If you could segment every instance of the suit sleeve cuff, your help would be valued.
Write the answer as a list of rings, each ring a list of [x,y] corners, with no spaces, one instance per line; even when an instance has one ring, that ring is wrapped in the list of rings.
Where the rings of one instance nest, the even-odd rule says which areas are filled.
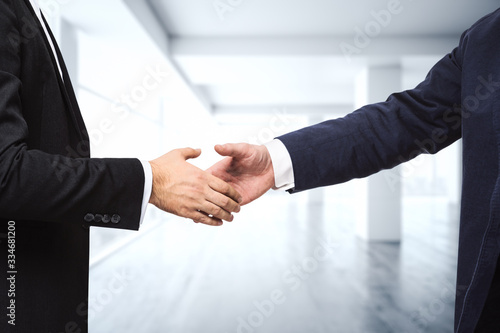
[[[294,179],[293,166],[291,158],[289,153],[284,144],[280,140],[276,139],[272,141],[265,144],[265,145],[269,152],[272,162],[274,171],[275,181],[275,187],[272,188],[275,190],[289,190],[295,187]]]
[[[142,224],[149,201],[151,196],[152,188],[152,180],[153,182],[152,170],[151,165],[146,161],[141,161],[144,171],[145,178],[144,187],[143,201],[142,203],[140,223],[142,226]]]

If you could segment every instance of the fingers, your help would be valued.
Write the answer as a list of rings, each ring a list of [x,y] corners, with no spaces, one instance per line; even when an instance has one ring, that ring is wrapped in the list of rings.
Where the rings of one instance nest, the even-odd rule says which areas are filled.
[[[216,145],[214,148],[219,155],[224,156],[228,156],[236,158],[240,158],[245,156],[248,150],[249,144],[240,143],[238,144],[232,144]]]
[[[201,154],[201,149],[186,148],[182,148],[177,150],[185,160],[196,158],[200,156]]]
[[[223,223],[223,221],[214,217],[210,216],[207,214],[203,212],[196,212],[191,219],[196,223],[200,223],[205,224],[211,226],[221,226]]]
[[[150,162],[153,170],[153,187],[150,202],[165,211],[179,216],[188,218],[200,223],[215,226],[222,225],[223,221],[234,221],[232,213],[241,211],[238,201],[242,201],[242,196],[231,186],[220,179],[186,162],[187,159],[198,157],[201,153],[200,149],[185,148],[175,150],[155,160]]]
[[[233,221],[234,217],[231,213],[238,213],[241,209],[238,202],[242,200],[242,196],[226,183],[214,177],[209,180],[209,188],[205,195],[205,199],[206,201],[201,209],[201,211],[214,218],[230,222]]]
[[[229,208],[229,212],[239,212],[240,208],[239,207],[239,203],[241,203],[243,199],[240,193],[237,192],[234,188],[224,181],[214,176],[209,175],[208,186],[213,190],[218,193],[222,194],[226,198],[232,199],[225,206],[223,201],[213,202],[216,204],[222,204],[224,208]]]
[[[200,211],[204,213],[211,218],[214,218],[218,220],[232,222],[234,218],[232,214],[219,206],[209,201],[206,201],[202,206]]]
[[[198,216],[192,219],[198,223],[202,223],[212,225],[221,225],[223,220],[225,221],[232,222],[234,217],[231,213],[240,211],[240,206],[237,201],[242,200],[242,196],[226,183],[220,180],[215,177],[211,177],[208,184],[209,188],[205,194],[205,200],[200,209],[194,214]]]

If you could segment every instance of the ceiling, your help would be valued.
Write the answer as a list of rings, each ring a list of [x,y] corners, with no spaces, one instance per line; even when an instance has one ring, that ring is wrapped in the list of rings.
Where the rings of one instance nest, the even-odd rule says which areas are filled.
[[[354,26],[362,26],[372,19],[372,11],[378,12],[390,9],[395,13],[391,24],[384,28],[383,34],[394,36],[425,36],[448,35],[455,36],[480,17],[498,7],[498,1],[478,0],[357,0],[346,1],[330,0],[195,0],[148,0],[164,24],[170,36],[175,37],[219,37],[223,36],[240,37],[258,37],[281,36],[304,37],[327,36],[351,36]]]
[[[129,0],[104,2],[96,0],[76,1],[82,5],[67,6],[64,14],[83,29],[106,31],[120,39],[133,39],[136,34],[120,31],[119,22],[110,25],[109,14],[127,9],[155,42],[189,85],[195,96],[214,114],[265,112],[280,106],[305,114],[345,113],[355,105],[355,78],[368,66],[391,65],[402,66],[403,87],[410,87],[422,79],[430,66],[457,44],[461,33],[480,18],[498,7],[498,0],[355,0],[349,1],[323,0]],[[359,37],[359,31],[365,31],[364,37]],[[95,8],[101,8],[96,15]]]

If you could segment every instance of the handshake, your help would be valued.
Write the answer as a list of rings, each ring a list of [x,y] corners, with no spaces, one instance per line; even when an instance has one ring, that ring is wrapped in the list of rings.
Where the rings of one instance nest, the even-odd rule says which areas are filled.
[[[225,158],[208,169],[204,171],[187,162],[186,160],[199,157],[202,151],[190,148],[176,149],[150,162],[153,175],[153,184],[150,203],[167,212],[183,217],[191,219],[195,222],[215,226],[223,225],[223,220],[232,221],[234,217],[232,213],[240,212],[240,207],[258,198],[274,186],[274,173],[271,158],[266,147],[241,143],[237,144],[216,145],[215,150]]]

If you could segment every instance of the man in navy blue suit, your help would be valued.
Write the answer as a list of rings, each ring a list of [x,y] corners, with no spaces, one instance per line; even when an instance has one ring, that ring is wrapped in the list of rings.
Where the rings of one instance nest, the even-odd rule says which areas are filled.
[[[500,10],[496,10],[476,23],[462,35],[459,46],[439,61],[430,71],[425,80],[414,89],[391,95],[386,102],[365,106],[343,118],[328,121],[287,134],[264,146],[241,144],[228,144],[215,147],[218,153],[227,157],[208,170],[233,185],[244,197],[244,204],[256,199],[272,187],[284,189],[294,193],[317,187],[341,183],[356,178],[364,177],[407,161],[423,153],[436,153],[459,139],[463,138],[463,187],[459,247],[455,323],[455,332],[500,332],[500,320],[496,319],[500,306],[500,269],[497,264],[500,251],[500,45]]]

